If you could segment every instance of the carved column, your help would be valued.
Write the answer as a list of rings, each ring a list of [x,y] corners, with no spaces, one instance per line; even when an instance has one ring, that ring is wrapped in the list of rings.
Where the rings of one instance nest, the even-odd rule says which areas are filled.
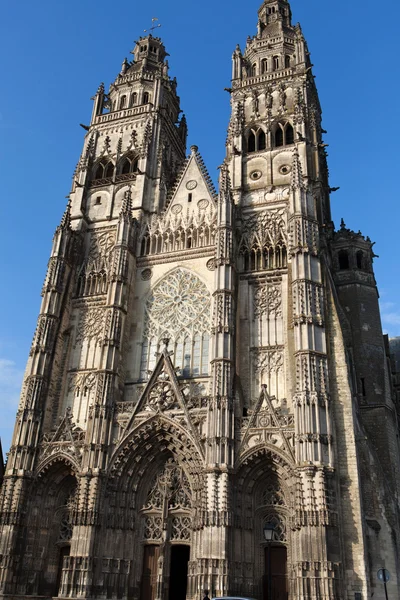
[[[70,220],[70,208],[69,204],[61,222],[55,233],[52,250],[42,294],[42,303],[37,327],[31,348],[12,442],[5,472],[4,482],[0,494],[0,593],[14,593],[16,572],[23,566],[21,562],[23,557],[19,544],[21,535],[27,494],[35,464],[43,420],[46,412],[51,409],[46,404],[56,344],[59,333],[64,297],[67,293],[70,279],[73,235]]]

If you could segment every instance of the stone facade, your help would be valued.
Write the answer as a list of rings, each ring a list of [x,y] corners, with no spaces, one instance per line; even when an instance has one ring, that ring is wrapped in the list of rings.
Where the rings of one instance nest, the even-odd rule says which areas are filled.
[[[398,598],[400,525],[399,520],[398,379],[381,328],[371,240],[342,226],[335,232],[330,212],[328,173],[320,107],[307,46],[299,25],[293,26],[288,0],[266,0],[260,8],[257,34],[233,53],[232,112],[217,194],[196,146],[186,157],[187,130],[161,38],[142,37],[107,94],[102,83],[95,96],[92,119],[74,176],[70,201],[54,237],[39,319],[28,361],[12,445],[6,465],[0,499],[0,598],[43,597],[155,600],[200,599],[204,589],[215,595],[244,595],[264,600],[383,600],[385,591],[375,575],[381,566],[390,570],[389,598]],[[264,538],[272,530],[272,543]]]

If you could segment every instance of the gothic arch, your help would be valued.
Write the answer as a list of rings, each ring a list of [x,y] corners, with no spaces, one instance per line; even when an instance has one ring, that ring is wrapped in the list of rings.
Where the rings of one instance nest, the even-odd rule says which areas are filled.
[[[61,574],[64,558],[69,555],[70,542],[73,534],[73,517],[76,506],[78,483],[76,475],[77,467],[74,460],[60,452],[43,460],[37,469],[26,507],[25,522],[30,549],[30,553],[23,557],[24,568],[36,576],[31,577],[27,593],[31,595],[58,596],[61,579]]]
[[[163,414],[157,413],[138,425],[127,434],[115,451],[110,461],[109,474],[111,478],[118,478],[119,485],[123,485],[126,477],[135,480],[134,473],[140,476],[140,471],[154,461],[156,457],[163,453],[171,453],[176,459],[177,463],[185,469],[191,482],[193,489],[198,489],[198,483],[202,476],[202,471],[204,466],[201,452],[195,440],[189,435],[185,426]]]
[[[70,468],[74,475],[80,471],[80,465],[78,461],[73,457],[65,452],[61,450],[55,453],[43,458],[36,468],[34,473],[35,479],[40,479],[44,477],[50,470],[58,464],[65,468]]]
[[[236,464],[236,472],[237,474],[249,472],[253,469],[258,467],[266,459],[276,466],[282,477],[289,478],[297,478],[295,467],[293,462],[288,454],[277,448],[266,443],[262,443],[245,451],[240,455]]]
[[[239,595],[250,595],[256,597],[263,597],[265,590],[265,568],[267,552],[272,553],[280,561],[279,576],[282,598],[286,597],[291,569],[293,565],[296,542],[293,524],[299,482],[295,470],[293,462],[282,452],[265,444],[261,444],[256,447],[246,451],[238,461],[235,479],[234,494],[235,520],[236,526],[232,534],[231,560],[237,560],[236,548],[241,548],[245,543],[249,569],[238,578],[235,593]],[[263,532],[265,525],[274,525],[273,538],[270,547],[266,543]]]

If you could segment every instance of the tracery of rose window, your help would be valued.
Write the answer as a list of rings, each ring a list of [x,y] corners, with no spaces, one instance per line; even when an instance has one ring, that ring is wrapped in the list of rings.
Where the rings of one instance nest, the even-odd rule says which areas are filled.
[[[170,339],[169,348],[174,351],[173,360],[175,367],[179,368],[178,376],[188,377],[208,375],[209,363],[209,351],[211,320],[211,299],[209,291],[203,282],[195,275],[189,271],[182,269],[176,269],[160,282],[153,290],[146,304],[145,311],[145,322],[141,361],[140,379],[147,380],[156,363],[156,354],[160,352],[165,338]]]

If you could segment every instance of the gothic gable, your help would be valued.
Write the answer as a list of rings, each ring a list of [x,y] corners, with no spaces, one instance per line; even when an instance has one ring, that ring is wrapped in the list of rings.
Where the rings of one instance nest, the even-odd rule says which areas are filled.
[[[191,215],[196,214],[200,215],[202,211],[208,212],[216,207],[216,191],[200,154],[196,146],[192,146],[190,155],[180,177],[173,188],[168,207],[167,214],[180,215],[187,218]]]
[[[198,432],[192,422],[187,405],[187,401],[178,381],[175,368],[170,357],[173,353],[168,351],[168,340],[165,340],[165,345],[160,355],[155,368],[143,392],[127,426],[127,433],[132,429],[136,418],[140,415],[148,414],[148,415],[173,411],[183,412],[185,424],[196,441],[201,453],[203,453],[199,439]]]

